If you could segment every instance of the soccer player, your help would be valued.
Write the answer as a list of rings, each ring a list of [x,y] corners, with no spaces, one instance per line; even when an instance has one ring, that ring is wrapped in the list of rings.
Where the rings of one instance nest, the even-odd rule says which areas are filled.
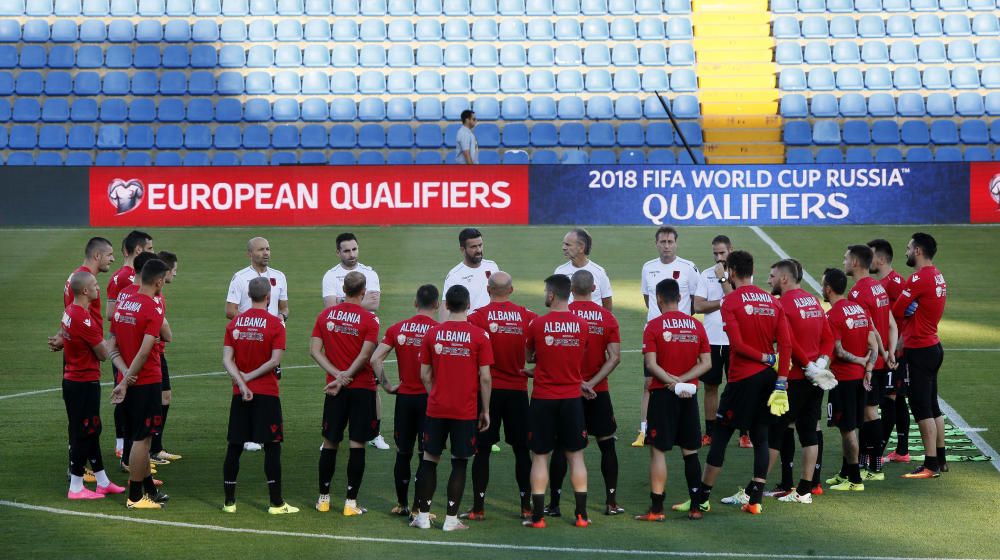
[[[223,364],[233,383],[227,438],[228,444],[223,469],[225,501],[222,510],[227,513],[236,513],[236,488],[240,457],[245,441],[263,441],[264,455],[264,469],[270,497],[268,513],[273,515],[296,513],[299,509],[287,504],[282,497],[280,453],[283,436],[283,424],[276,369],[285,350],[286,338],[285,327],[279,319],[267,311],[271,289],[268,279],[261,277],[250,280],[247,291],[252,303],[251,308],[231,320],[227,326],[223,351]]]
[[[88,309],[92,301],[100,299],[100,290],[95,276],[89,272],[75,272],[70,278],[70,289],[74,296],[73,303],[66,307],[61,322],[64,358],[62,390],[67,414],[70,449],[70,483],[67,498],[72,500],[89,499],[102,499],[105,495],[123,493],[125,489],[111,482],[104,469],[99,442],[102,426],[100,415],[100,362],[112,357],[103,338],[103,324],[94,320]],[[84,487],[84,470],[88,459],[97,482],[96,491],[92,491]],[[117,352],[112,358],[120,368],[125,365]]]
[[[574,228],[565,235],[562,242],[562,248],[563,254],[567,261],[555,269],[554,274],[561,274],[569,278],[578,270],[588,270],[593,275],[596,288],[590,296],[592,301],[611,311],[613,303],[613,294],[609,277],[603,267],[589,259],[593,244],[592,236],[583,228]],[[570,302],[574,301],[572,294]]]
[[[100,273],[109,272],[111,263],[115,262],[113,245],[104,237],[94,237],[89,239],[85,249],[85,258],[82,265],[72,272],[88,272],[96,277]],[[103,324],[102,308],[100,298],[90,302],[88,309],[93,320]],[[70,287],[71,274],[67,278],[64,288],[64,308],[72,304],[75,297]],[[49,338],[49,345],[54,350],[61,348],[61,342],[58,335]]]
[[[887,350],[895,353],[897,364],[896,370],[890,372],[892,377],[890,382],[886,384],[886,393],[880,405],[884,419],[882,437],[887,442],[894,428],[897,435],[896,448],[885,457],[886,461],[905,463],[910,461],[909,448],[910,411],[907,401],[907,391],[908,381],[905,362],[902,358],[901,344],[897,343],[897,348]],[[874,239],[867,244],[872,250],[874,255],[870,272],[881,283],[889,298],[890,307],[895,304],[904,288],[905,279],[892,268],[893,248],[889,241],[882,239]],[[906,319],[897,322],[900,343]]]
[[[530,499],[531,489],[530,482],[531,460],[527,440],[529,403],[525,367],[525,345],[528,327],[537,314],[510,301],[514,288],[512,278],[508,273],[501,271],[490,276],[487,287],[492,302],[469,315],[468,321],[488,332],[494,360],[490,368],[492,390],[489,409],[490,427],[479,434],[476,454],[472,462],[473,505],[470,511],[462,516],[471,520],[485,519],[485,497],[489,481],[492,446],[500,441],[500,428],[504,428],[505,440],[511,447],[515,461],[514,475],[519,491],[522,517],[530,516],[531,504]]]
[[[708,372],[699,378],[702,388],[705,417],[705,431],[702,438],[702,447],[711,445],[711,435],[714,429],[715,416],[719,402],[719,387],[723,380],[723,375],[728,372],[729,360],[729,341],[723,328],[720,309],[723,297],[734,290],[728,280],[728,274],[725,262],[732,249],[731,239],[724,235],[716,235],[711,244],[714,265],[701,272],[701,280],[693,296],[694,313],[703,313],[703,325],[708,335],[711,348],[712,366]],[[749,436],[741,432],[739,442],[741,447],[750,447]]]
[[[617,495],[619,463],[615,447],[615,434],[617,427],[607,379],[620,362],[620,331],[618,322],[610,312],[591,300],[590,296],[596,289],[594,276],[588,270],[580,269],[571,276],[571,289],[574,300],[569,306],[570,311],[588,322],[588,342],[583,364],[582,400],[587,433],[596,438],[601,454],[601,471],[605,484],[606,494],[605,515],[618,515],[626,511],[618,504]],[[566,457],[564,453],[554,453],[550,463],[550,477],[551,499],[547,514],[554,517],[560,516],[559,501],[563,481],[567,471]]]
[[[377,314],[380,302],[380,286],[379,277],[372,267],[359,263],[359,246],[357,238],[353,233],[346,232],[338,235],[335,241],[336,245],[336,251],[341,263],[327,271],[322,280],[322,294],[324,302],[324,307],[329,307],[342,303],[345,299],[343,288],[344,278],[349,271],[357,270],[366,276],[366,292],[365,299],[361,304],[366,310]],[[380,433],[372,441],[368,442],[370,446],[383,450],[387,450],[391,448]],[[382,417],[381,410],[381,396],[376,392],[376,411],[379,421]]]
[[[479,230],[472,228],[465,228],[459,234],[459,247],[464,259],[449,271],[445,278],[442,293],[446,294],[448,289],[454,285],[462,285],[470,292],[470,313],[490,303],[489,295],[487,291],[487,282],[492,274],[498,272],[499,268],[495,262],[484,258],[484,247],[483,236]],[[447,310],[442,308],[439,319],[444,320],[447,314]]]
[[[937,248],[936,240],[929,234],[919,232],[913,234],[907,246],[907,265],[916,271],[908,278],[904,289],[893,307],[893,314],[897,320],[906,320],[906,331],[904,335],[904,358],[908,367],[910,405],[919,427],[925,450],[924,464],[911,473],[905,474],[904,478],[934,478],[947,471],[944,424],[938,401],[938,373],[943,361],[943,350],[937,333],[940,320],[943,314],[947,295],[947,285],[943,276],[933,263]]]
[[[859,466],[859,443],[857,429],[864,413],[865,394],[870,388],[873,368],[878,358],[877,334],[864,307],[845,298],[847,278],[843,271],[836,269],[828,269],[824,272],[822,285],[824,300],[833,305],[826,315],[834,338],[834,358],[830,368],[836,377],[838,384],[830,393],[833,422],[841,432],[843,447],[843,460],[840,472],[826,481],[832,491],[864,491],[864,485]]]
[[[323,442],[319,464],[319,498],[316,505],[317,511],[326,512],[330,509],[330,487],[335,468],[337,451],[345,429],[349,427],[349,457],[347,465],[347,488],[343,514],[347,516],[363,515],[367,510],[357,504],[357,498],[364,474],[366,442],[372,440],[379,430],[375,409],[375,377],[369,362],[378,340],[379,323],[376,316],[360,306],[365,296],[366,278],[361,272],[351,271],[344,278],[345,302],[326,308],[317,316],[310,341],[310,355],[327,374],[323,415]]]
[[[711,369],[711,352],[708,335],[702,324],[678,307],[681,297],[679,283],[671,277],[657,281],[655,301],[662,314],[646,323],[643,336],[644,361],[652,376],[650,395],[649,420],[647,437],[650,442],[650,490],[651,506],[647,512],[634,518],[643,521],[664,521],[663,509],[667,472],[665,455],[676,443],[681,447],[686,483],[692,501],[701,481],[702,471],[697,452],[701,445],[700,426],[696,393],[699,377]]]
[[[820,419],[824,391],[812,378],[812,371],[826,369],[833,351],[833,336],[818,298],[800,288],[802,273],[801,265],[796,260],[786,259],[771,265],[768,282],[782,307],[791,333],[796,333],[791,337],[792,347],[791,366],[788,379],[789,410],[771,425],[768,439],[770,448],[770,469],[780,458],[782,465],[782,481],[771,495],[782,501],[792,503],[812,503],[812,492],[815,486],[814,476],[818,455],[817,423]],[[796,487],[792,485],[791,461],[794,451],[794,443],[787,449],[788,430],[791,425],[795,426],[802,452],[802,476]]]
[[[731,345],[729,380],[721,398],[701,486],[694,498],[687,503],[674,506],[677,511],[690,510],[689,518],[700,519],[703,511],[708,511],[708,500],[724,461],[726,447],[736,429],[747,429],[754,447],[753,474],[751,481],[735,495],[725,499],[723,503],[741,504],[744,512],[760,515],[769,458],[768,447],[768,424],[787,410],[786,386],[791,354],[791,341],[783,310],[770,294],[753,285],[754,262],[751,253],[735,250],[727,258],[729,281],[735,289],[725,299],[721,308],[723,324]],[[773,369],[777,363],[778,373]]]
[[[123,403],[127,439],[133,442],[128,460],[129,483],[127,507],[131,509],[159,509],[168,496],[158,493],[150,469],[149,452],[152,434],[159,430],[161,422],[161,370],[157,341],[169,342],[172,336],[164,320],[163,309],[154,299],[160,294],[169,268],[163,261],[153,259],[145,263],[139,273],[141,284],[137,292],[118,302],[112,324],[112,333],[115,343],[127,368],[123,373],[123,378],[112,391],[112,404]]]
[[[548,484],[549,457],[553,450],[560,449],[567,455],[576,504],[574,525],[578,527],[588,527],[589,521],[586,510],[587,492],[587,473],[582,452],[588,441],[582,399],[582,368],[589,336],[587,322],[570,311],[571,281],[564,274],[554,274],[545,279],[545,304],[551,312],[537,318],[529,325],[526,343],[528,362],[535,363],[533,387],[528,419],[529,429],[528,442],[533,453],[531,475],[532,509],[531,518],[523,521],[525,527],[544,528],[545,491]]]
[[[659,316],[660,312],[656,305],[656,285],[662,279],[671,278],[677,281],[681,293],[680,310],[689,314],[693,314],[692,299],[701,283],[699,272],[696,266],[690,261],[677,256],[677,242],[679,234],[676,229],[670,226],[660,226],[654,235],[654,241],[660,257],[646,262],[642,267],[641,290],[647,310],[647,323]],[[640,411],[641,419],[639,432],[632,446],[641,448],[645,443],[649,390],[651,379],[651,373],[644,369],[644,378],[643,391],[640,403]]]
[[[442,527],[444,531],[469,529],[457,517],[465,486],[468,459],[476,452],[478,433],[488,429],[491,389],[490,366],[493,362],[492,348],[486,331],[466,322],[470,293],[461,285],[450,287],[445,295],[446,307],[449,313],[445,322],[430,328],[423,340],[420,351],[420,377],[428,393],[428,401],[424,437],[424,452],[415,483],[419,511],[410,525],[421,529],[430,529],[430,506],[437,483],[437,466],[447,441],[450,440],[452,470],[448,481],[446,517]],[[477,396],[482,405],[480,409],[477,404]]]
[[[159,432],[153,435],[150,452],[152,464],[168,464],[172,461],[180,460],[183,456],[165,451],[162,442],[172,396],[168,365],[165,353],[164,343],[159,343],[162,374],[161,392],[162,423]],[[155,256],[168,265],[169,270],[165,278],[165,284],[171,284],[177,275],[178,263],[177,255],[168,251],[161,251]],[[161,292],[158,301],[166,314],[165,294]]]
[[[415,441],[419,451],[423,453],[423,436],[427,403],[427,392],[420,378],[419,352],[423,340],[429,329],[436,324],[439,294],[438,290],[434,285],[426,284],[418,287],[414,303],[416,314],[389,327],[369,361],[376,379],[386,392],[395,394],[394,433],[397,452],[394,469],[394,478],[398,504],[392,509],[392,513],[401,516],[411,516],[411,510],[408,505],[409,486],[411,477],[411,463]],[[389,352],[395,350],[400,383],[392,385],[384,373],[384,362]],[[416,497],[414,497],[413,513],[416,511]]]

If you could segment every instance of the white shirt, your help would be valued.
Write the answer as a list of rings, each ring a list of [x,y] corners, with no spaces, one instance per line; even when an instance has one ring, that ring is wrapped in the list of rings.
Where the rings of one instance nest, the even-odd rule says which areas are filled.
[[[448,289],[455,285],[462,285],[470,292],[470,304],[469,313],[490,303],[490,298],[487,290],[488,276],[501,270],[493,260],[483,259],[477,268],[472,268],[466,265],[464,261],[455,266],[446,276],[442,293],[442,300],[444,300]]]
[[[342,263],[327,271],[322,280],[322,296],[324,299],[331,296],[341,299],[346,298],[343,288],[344,278],[350,272],[356,271],[362,273],[366,279],[366,288],[367,292],[380,292],[380,284],[378,274],[369,266],[359,263],[351,270],[345,268]]]
[[[462,153],[468,151],[473,164],[478,164],[478,143],[472,131],[467,126],[460,126],[456,136],[456,163],[462,164],[466,163]]]
[[[667,278],[671,278],[677,281],[680,293],[679,310],[687,314],[692,314],[692,297],[700,283],[700,277],[697,267],[690,261],[676,256],[671,263],[665,264],[658,258],[646,262],[642,267],[641,292],[648,297],[648,303],[647,322],[661,315],[656,302],[656,287],[657,283]]]
[[[242,313],[251,307],[251,300],[248,294],[248,285],[253,278],[262,277],[269,278],[271,285],[271,296],[268,311],[273,315],[278,316],[279,309],[278,305],[279,301],[288,301],[287,282],[284,273],[269,267],[262,275],[249,266],[234,274],[230,283],[226,302],[238,305],[238,312]]]
[[[588,262],[582,267],[576,267],[570,260],[564,263],[555,269],[554,273],[564,275],[572,279],[572,275],[579,270],[588,270],[593,276],[596,289],[592,293],[591,299],[594,303],[601,304],[604,298],[609,298],[613,296],[610,280],[604,268],[588,258]],[[570,300],[571,304],[574,301],[571,293]]]
[[[705,270],[700,274],[701,281],[694,295],[704,298],[707,301],[720,301],[725,296],[723,289],[716,276],[713,267]],[[729,339],[723,328],[723,323],[721,315],[721,311],[717,310],[703,315],[703,324],[705,328],[711,345],[729,345]]]

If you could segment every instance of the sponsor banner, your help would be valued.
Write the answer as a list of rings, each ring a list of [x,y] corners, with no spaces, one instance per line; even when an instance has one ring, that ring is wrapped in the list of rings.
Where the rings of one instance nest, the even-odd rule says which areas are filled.
[[[267,226],[430,224],[528,224],[528,170],[527,166],[482,166],[181,167],[91,167],[89,180],[90,222],[91,226]]]
[[[972,163],[970,173],[970,223],[1000,223],[1000,163]]]
[[[749,166],[727,165],[699,166],[641,166],[535,165],[530,170],[531,195],[530,218],[531,224],[795,225],[969,223],[969,164],[915,163],[891,164],[790,166],[774,165]]]

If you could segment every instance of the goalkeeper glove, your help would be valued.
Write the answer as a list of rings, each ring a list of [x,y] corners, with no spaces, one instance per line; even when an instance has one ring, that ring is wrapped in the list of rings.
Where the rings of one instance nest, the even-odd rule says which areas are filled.
[[[837,383],[835,376],[827,368],[819,366],[822,360],[815,362],[810,362],[805,371],[805,377],[815,386],[825,391],[836,387]]]
[[[777,360],[777,354],[765,354],[764,357],[763,363],[770,367],[774,367]]]
[[[781,416],[789,411],[789,403],[786,388],[787,390],[787,382],[779,380],[775,382],[775,387],[766,404],[770,407],[771,414],[775,416]]]
[[[917,301],[912,301],[907,307],[904,312],[904,317],[910,317],[914,315],[919,305]]]

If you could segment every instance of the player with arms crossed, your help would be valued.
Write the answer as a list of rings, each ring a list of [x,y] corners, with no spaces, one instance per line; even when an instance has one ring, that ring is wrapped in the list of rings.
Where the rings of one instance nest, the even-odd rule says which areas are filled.
[[[455,285],[461,285],[469,291],[470,297],[470,313],[490,303],[489,295],[487,291],[487,282],[492,274],[498,272],[499,268],[495,262],[484,258],[484,245],[482,233],[478,230],[473,228],[466,228],[459,233],[459,246],[463,256],[463,261],[451,269],[446,276],[442,293],[446,294],[449,288]],[[442,321],[447,314],[447,309],[442,309],[440,315]]]
[[[343,303],[325,309],[317,316],[310,341],[310,353],[314,360],[327,373],[322,428],[323,443],[319,464],[319,498],[316,505],[317,511],[326,512],[330,509],[330,485],[335,470],[337,450],[348,425],[350,452],[347,467],[347,489],[343,515],[354,516],[365,514],[367,510],[356,503],[365,468],[365,442],[370,441],[379,430],[375,409],[375,378],[369,362],[378,340],[379,325],[376,316],[360,306],[365,294],[366,279],[364,275],[356,270],[345,275],[344,288],[346,299]]]
[[[439,291],[434,285],[426,284],[418,287],[414,303],[416,314],[389,327],[369,361],[376,379],[386,392],[396,395],[394,418],[394,434],[397,451],[393,474],[398,504],[392,508],[392,513],[404,517],[411,515],[408,499],[411,476],[411,463],[415,442],[420,453],[423,454],[423,436],[427,403],[427,392],[420,378],[419,352],[424,338],[429,329],[438,323],[435,319],[438,309]],[[394,385],[389,382],[384,370],[385,359],[393,349],[396,355],[400,382]],[[416,496],[412,512],[416,512]]]
[[[587,489],[587,474],[583,453],[588,441],[582,399],[582,368],[589,336],[587,322],[570,311],[568,306],[571,293],[571,280],[563,274],[554,274],[545,279],[545,304],[551,311],[535,319],[529,327],[526,343],[528,362],[535,363],[533,389],[529,412],[529,444],[533,453],[531,474],[532,508],[531,518],[522,522],[526,527],[545,528],[544,516],[545,494],[549,472],[549,456],[555,450],[562,450],[567,456],[576,505],[574,525],[586,528],[590,523],[586,511]]]
[[[914,471],[903,476],[907,478],[935,478],[947,471],[944,422],[938,401],[938,373],[943,362],[943,351],[938,334],[938,326],[944,311],[947,294],[947,285],[943,276],[933,263],[937,248],[936,240],[929,234],[917,232],[913,234],[907,246],[907,265],[916,270],[908,279],[904,289],[893,307],[893,315],[899,320],[906,319],[906,330],[904,334],[904,358],[907,365],[910,382],[910,403],[914,418],[918,424],[925,450],[925,459],[923,465]]]
[[[646,367],[652,376],[650,393],[649,420],[646,438],[651,443],[650,456],[650,491],[651,505],[647,513],[634,517],[641,521],[664,521],[663,508],[667,478],[666,454],[676,444],[680,446],[684,463],[684,471],[690,500],[694,500],[701,482],[702,470],[696,451],[701,445],[700,425],[696,395],[699,377],[711,368],[711,352],[708,335],[700,322],[677,307],[681,297],[678,282],[670,277],[659,281],[656,286],[656,303],[662,314],[646,323],[643,336],[643,350]],[[689,509],[689,517],[698,518],[701,514],[700,508]]]
[[[299,509],[286,504],[282,496],[280,452],[283,439],[283,423],[279,393],[279,385],[275,370],[285,350],[286,336],[285,327],[278,318],[267,312],[271,288],[267,278],[255,278],[249,281],[248,294],[252,302],[251,308],[231,320],[227,326],[223,351],[223,364],[232,379],[233,387],[228,427],[228,444],[223,469],[225,498],[223,512],[236,513],[236,488],[240,457],[245,441],[263,442],[264,470],[269,492],[270,502],[268,513],[274,515],[296,513]]]
[[[519,491],[522,518],[530,515],[530,482],[531,460],[527,441],[529,404],[525,366],[525,343],[528,326],[537,314],[509,300],[514,290],[512,276],[500,270],[489,278],[488,287],[491,303],[469,314],[468,321],[488,332],[493,354],[493,363],[490,368],[492,393],[489,402],[490,426],[478,436],[478,447],[472,464],[473,504],[471,510],[462,516],[471,520],[485,520],[485,496],[489,482],[491,449],[500,439],[500,428],[504,429],[505,440],[511,447],[515,461],[514,475]]]
[[[448,483],[446,516],[442,529],[446,531],[469,529],[457,517],[465,486],[468,459],[475,453],[477,445],[477,433],[488,429],[490,422],[489,410],[491,389],[490,366],[494,361],[487,331],[466,322],[470,293],[462,286],[452,286],[445,295],[448,314],[446,321],[430,329],[423,340],[420,352],[421,379],[429,395],[424,436],[424,454],[418,470],[416,486],[419,511],[410,526],[425,529],[430,529],[430,506],[437,482],[437,467],[447,439],[451,441],[452,469]],[[481,411],[478,403],[481,398]]]

